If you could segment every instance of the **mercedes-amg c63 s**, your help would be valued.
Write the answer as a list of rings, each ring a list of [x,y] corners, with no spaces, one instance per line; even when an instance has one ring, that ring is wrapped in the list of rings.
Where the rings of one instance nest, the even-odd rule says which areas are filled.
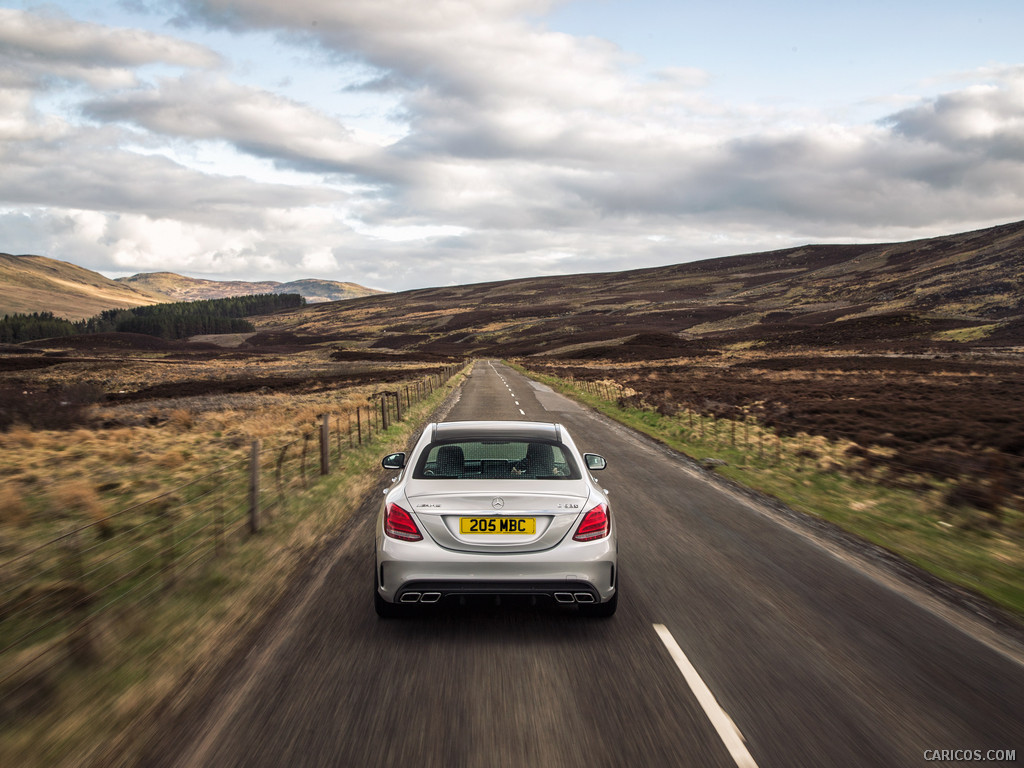
[[[591,474],[606,467],[605,459],[594,453],[581,454],[561,424],[514,421],[441,422],[428,425],[411,454],[393,453],[382,460],[384,468],[400,472],[385,495],[376,526],[375,607],[379,616],[398,616],[407,608],[465,596],[529,596],[577,606],[582,613],[610,617],[617,609],[618,591],[616,524],[607,495]]]

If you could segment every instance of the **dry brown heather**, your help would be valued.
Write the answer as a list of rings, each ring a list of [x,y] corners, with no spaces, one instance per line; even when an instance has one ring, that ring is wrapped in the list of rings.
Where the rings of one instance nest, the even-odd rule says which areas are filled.
[[[436,364],[411,361],[333,361],[333,345],[291,348],[283,353],[233,349],[157,351],[101,348],[46,349],[37,355],[0,354],[0,389],[26,406],[29,422],[40,408],[47,428],[35,428],[19,419],[6,431],[0,431],[0,498],[4,499],[0,525],[26,526],[39,517],[55,516],[97,520],[109,512],[142,500],[244,456],[252,439],[260,439],[269,447],[290,441],[311,430],[323,412],[342,414],[368,404],[372,394],[438,370]],[[75,415],[79,423],[60,424],[53,416],[69,390],[88,384],[101,399]],[[42,367],[25,367],[32,358]]]
[[[808,458],[827,457],[883,482],[911,486],[926,477],[949,484],[947,504],[965,504],[992,512],[1021,504],[1024,481],[1024,361],[1019,354],[986,351],[951,355],[892,355],[814,350],[769,354],[754,350],[726,350],[718,354],[653,361],[522,360],[527,369],[592,382],[604,381],[628,388],[622,404],[653,409],[667,415],[691,412],[728,420],[750,420],[784,437],[807,435],[827,442],[807,448]]]

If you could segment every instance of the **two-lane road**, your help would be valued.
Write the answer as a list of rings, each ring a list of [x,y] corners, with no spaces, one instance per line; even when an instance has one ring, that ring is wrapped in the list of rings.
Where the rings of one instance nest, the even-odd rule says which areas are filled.
[[[522,606],[444,610],[408,620],[380,621],[371,609],[372,511],[368,503],[342,543],[245,662],[228,677],[220,694],[170,732],[154,762],[184,766],[704,766],[905,766],[957,763],[925,761],[926,750],[1016,750],[1017,761],[1024,761],[1024,665],[980,642],[867,572],[703,478],[677,456],[538,385],[495,361],[477,364],[446,420],[517,419],[563,422],[581,449],[606,455],[610,467],[598,476],[611,493],[620,535],[621,596],[618,614],[609,620],[586,619],[561,609],[532,609]]]

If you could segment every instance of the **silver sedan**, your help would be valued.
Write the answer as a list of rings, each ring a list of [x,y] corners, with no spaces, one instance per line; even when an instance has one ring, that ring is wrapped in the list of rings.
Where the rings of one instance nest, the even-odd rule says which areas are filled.
[[[518,421],[473,421],[429,424],[411,454],[393,453],[382,460],[383,468],[401,471],[384,498],[376,526],[375,605],[378,614],[387,618],[404,613],[404,608],[472,595],[527,595],[578,607],[582,613],[605,617],[615,613],[618,599],[616,523],[607,497],[591,473],[605,468],[605,459],[594,453],[581,454],[562,424]]]

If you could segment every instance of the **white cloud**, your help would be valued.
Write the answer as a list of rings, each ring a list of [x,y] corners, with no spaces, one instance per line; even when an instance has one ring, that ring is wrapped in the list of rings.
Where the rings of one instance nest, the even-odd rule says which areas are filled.
[[[116,145],[121,133],[100,131],[52,142],[39,142],[0,148],[0,160],[4,165],[3,194],[6,204],[28,205],[143,214],[155,219],[165,218],[202,223],[212,226],[257,226],[267,209],[323,204],[339,200],[339,193],[323,187],[261,184],[242,178],[222,177],[190,170],[159,155],[142,155],[121,150]]]
[[[329,248],[321,248],[304,254],[301,261],[301,267],[308,274],[331,274],[340,267],[334,255]]]
[[[53,140],[66,133],[67,129],[63,121],[54,116],[42,114],[33,106],[33,95],[28,89],[0,89],[0,148],[6,142],[25,142],[39,140]]]
[[[98,88],[124,87],[137,81],[133,69],[142,65],[160,63],[192,68],[213,68],[221,63],[220,56],[204,47],[170,37],[132,29],[117,29],[81,22],[53,12],[43,14],[0,8],[0,69],[6,82],[18,78],[21,83],[47,81],[54,78],[81,81]]]
[[[981,152],[983,158],[1011,159],[1024,162],[1024,68],[1007,72],[1000,82],[971,85],[959,91],[944,94],[894,114],[885,121],[895,133],[911,140],[935,143],[955,152]]]
[[[84,114],[95,120],[129,124],[147,131],[177,138],[228,142],[244,152],[302,168],[342,171],[348,170],[354,160],[369,151],[353,138],[352,132],[336,121],[316,111],[267,92],[235,84],[222,77],[202,77],[191,75],[178,79],[164,79],[155,87],[132,90],[92,100],[83,105]]]

